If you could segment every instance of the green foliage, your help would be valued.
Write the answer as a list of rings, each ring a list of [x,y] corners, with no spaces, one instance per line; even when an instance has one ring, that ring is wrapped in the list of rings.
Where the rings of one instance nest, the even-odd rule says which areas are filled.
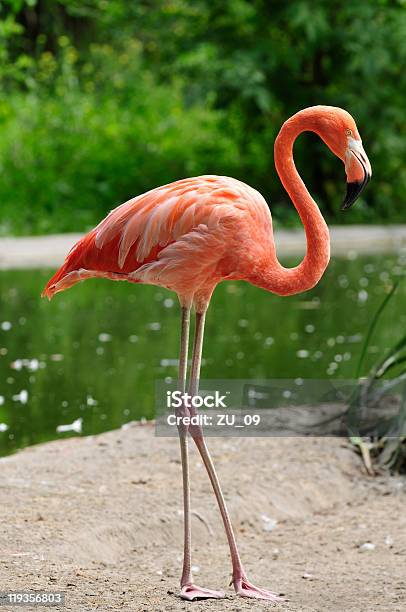
[[[176,177],[215,172],[217,163],[235,172],[238,154],[232,141],[221,129],[222,111],[210,111],[202,105],[185,106],[181,86],[177,83],[157,85],[150,74],[141,69],[137,43],[127,45],[126,51],[118,54],[107,46],[93,48],[89,61],[78,68],[76,51],[64,39],[60,41],[62,48],[58,61],[48,52],[43,53],[38,62],[36,74],[28,91],[15,93],[10,100],[3,98],[0,108],[0,122],[2,133],[0,144],[1,173],[0,199],[6,212],[1,221],[2,233],[45,232],[83,229],[93,224],[115,205],[158,184],[169,182]]]
[[[404,105],[406,89],[406,3],[402,0],[359,0],[356,4],[324,0],[293,0],[289,2],[257,0],[140,0],[131,3],[124,0],[12,0],[0,2],[0,197],[4,213],[0,222],[4,232],[80,230],[97,221],[106,210],[131,195],[186,175],[204,173],[232,174],[263,191],[277,220],[287,225],[298,220],[273,170],[273,142],[283,120],[300,108],[315,104],[331,104],[347,108],[356,119],[374,170],[373,181],[356,207],[346,215],[337,212],[344,187],[340,181],[340,166],[319,141],[311,136],[302,138],[295,152],[299,169],[330,222],[402,222],[406,186]]]

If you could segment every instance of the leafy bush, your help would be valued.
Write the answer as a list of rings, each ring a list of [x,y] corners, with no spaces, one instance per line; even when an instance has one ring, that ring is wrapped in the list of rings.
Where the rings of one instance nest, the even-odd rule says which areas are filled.
[[[347,214],[338,213],[344,187],[338,163],[315,136],[302,137],[295,150],[297,165],[328,220],[344,223],[381,221],[385,223],[404,222],[404,194],[406,190],[406,131],[403,112],[406,89],[406,3],[402,0],[360,0],[356,3],[298,0],[289,2],[236,0],[224,3],[217,0],[140,0],[134,3],[123,0],[8,0],[0,3],[0,164],[1,232],[84,230],[111,207],[134,194],[186,175],[204,173],[231,174],[257,187],[268,200],[277,222],[287,225],[299,223],[298,217],[282,188],[273,167],[273,143],[282,121],[302,107],[317,104],[330,104],[345,107],[356,117],[375,176],[360,202]]]
[[[51,54],[43,53],[38,62],[38,71],[34,74],[32,87],[26,92],[15,92],[0,102],[0,127],[2,136],[0,144],[0,200],[2,204],[1,233],[65,231],[78,230],[95,223],[113,206],[145,190],[184,176],[215,172],[219,166],[236,174],[238,154],[232,140],[221,131],[222,112],[203,105],[184,106],[181,83],[157,86],[151,74],[141,68],[138,47],[135,43],[118,55],[108,46],[92,48],[91,60],[78,69],[76,51],[62,39],[63,49],[58,63]]]

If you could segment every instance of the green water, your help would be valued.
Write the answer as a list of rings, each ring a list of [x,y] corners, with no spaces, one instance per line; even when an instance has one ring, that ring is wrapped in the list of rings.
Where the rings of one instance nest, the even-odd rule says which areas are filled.
[[[0,275],[0,454],[6,454],[20,447],[67,435],[56,432],[57,426],[83,418],[83,435],[115,428],[131,420],[153,416],[155,380],[175,376],[178,345],[179,312],[176,296],[160,288],[99,280],[89,280],[56,297],[50,304],[38,295],[52,271],[2,271]],[[350,253],[348,259],[334,259],[321,282],[314,290],[298,296],[280,298],[244,283],[223,283],[216,290],[208,316],[202,378],[353,378],[362,342],[372,315],[393,281],[404,273],[406,253],[375,257],[355,257]],[[395,298],[390,304],[375,335],[366,360],[366,366],[372,364],[378,353],[395,342],[406,325],[406,283],[402,283]]]

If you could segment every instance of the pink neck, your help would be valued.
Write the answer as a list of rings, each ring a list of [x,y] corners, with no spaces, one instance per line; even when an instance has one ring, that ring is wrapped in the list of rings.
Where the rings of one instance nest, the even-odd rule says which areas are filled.
[[[299,113],[286,122],[282,127],[275,141],[274,153],[276,169],[283,185],[297,210],[305,228],[307,246],[306,255],[300,264],[293,268],[284,268],[275,257],[260,283],[254,283],[279,295],[291,295],[311,289],[316,285],[322,276],[329,262],[330,254],[330,239],[327,225],[317,205],[309,193],[304,183],[298,173],[293,160],[293,146],[296,139],[303,131],[316,131],[314,115],[308,116],[304,113]]]

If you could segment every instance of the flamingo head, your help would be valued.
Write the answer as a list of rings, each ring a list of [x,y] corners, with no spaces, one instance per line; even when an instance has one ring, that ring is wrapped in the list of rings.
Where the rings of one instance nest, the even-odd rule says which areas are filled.
[[[342,210],[349,209],[354,203],[370,179],[372,174],[371,166],[363,147],[361,138],[354,120],[348,112],[340,108],[334,107],[314,107],[319,109],[319,112],[315,130],[335,155],[344,161],[347,180],[347,191],[342,206]]]

